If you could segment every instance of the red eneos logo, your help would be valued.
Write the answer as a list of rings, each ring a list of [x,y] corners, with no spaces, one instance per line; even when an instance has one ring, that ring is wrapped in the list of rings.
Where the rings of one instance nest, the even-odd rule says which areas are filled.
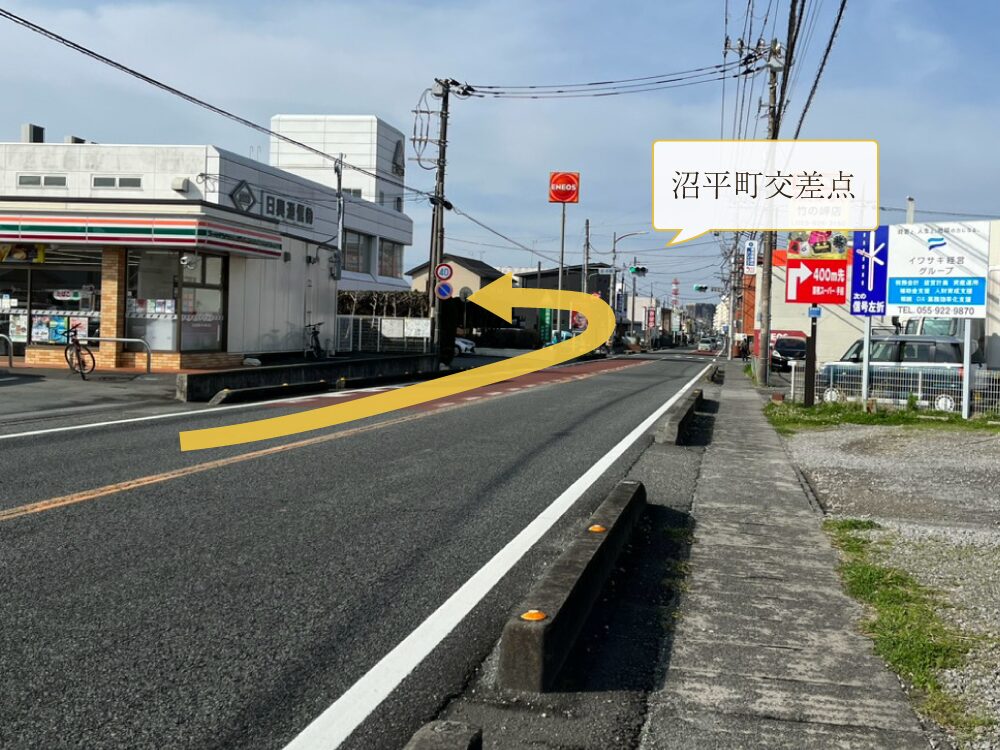
[[[550,172],[549,197],[549,202],[558,203],[579,203],[580,177],[579,173],[573,172]]]

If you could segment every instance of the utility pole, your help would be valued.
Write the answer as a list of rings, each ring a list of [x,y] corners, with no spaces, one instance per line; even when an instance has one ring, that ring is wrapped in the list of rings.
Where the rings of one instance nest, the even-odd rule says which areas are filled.
[[[589,218],[585,220],[585,236],[583,260],[582,271],[582,281],[581,286],[582,292],[586,294],[588,290],[588,272],[589,262],[590,240],[590,223]]]
[[[915,199],[911,196],[907,196],[906,213],[906,223],[910,224],[915,223]]]
[[[613,232],[612,257],[612,272],[609,304],[614,312],[615,322],[615,327],[613,336],[617,337],[619,320],[618,319],[617,294],[618,271],[616,258],[617,232]]]
[[[764,233],[764,253],[761,283],[760,322],[760,339],[758,343],[759,354],[756,369],[758,383],[767,386],[769,382],[770,361],[771,301],[773,254],[777,239],[777,232],[769,231]],[[781,47],[776,38],[772,41],[768,57],[769,81],[768,139],[773,140],[777,139],[779,128],[779,119],[777,98],[778,72],[784,69],[784,64],[781,59]]]
[[[434,94],[440,96],[441,100],[437,165],[434,195],[432,199],[433,209],[430,260],[428,269],[430,293],[431,329],[431,344],[432,351],[440,347],[440,300],[435,292],[436,285],[433,274],[437,265],[442,262],[444,251],[445,168],[446,164],[447,132],[449,112],[450,79],[436,79],[437,87]]]
[[[734,236],[733,254],[730,275],[729,321],[728,326],[727,346],[728,350],[727,355],[727,360],[731,361],[733,357],[733,351],[735,340],[735,310],[737,283],[740,277],[739,268],[739,261],[740,257],[739,248],[739,240],[740,236],[738,231]]]
[[[629,332],[630,330],[630,336],[634,336],[635,313],[636,293],[636,281],[637,273],[633,272],[632,275],[632,288],[631,311]],[[634,256],[633,263],[633,268],[639,267],[637,257]]]
[[[337,226],[337,252],[340,259],[336,259],[337,269],[333,330],[331,352],[336,354],[339,335],[339,297],[340,279],[344,258],[344,213],[345,203],[342,186],[344,155],[340,153],[336,165],[337,190],[336,194],[338,215]]]

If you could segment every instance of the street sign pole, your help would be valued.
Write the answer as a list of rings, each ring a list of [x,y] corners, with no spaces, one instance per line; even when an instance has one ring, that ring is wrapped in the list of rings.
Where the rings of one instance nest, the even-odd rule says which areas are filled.
[[[565,245],[566,207],[565,201],[561,205],[561,228],[560,255],[558,273],[558,283],[557,287],[559,292],[562,292]],[[562,309],[556,309],[556,322],[557,340],[561,341],[561,333],[562,329],[561,325]]]
[[[862,403],[866,409],[869,395],[869,381],[870,359],[872,324],[872,317],[868,315],[865,319],[864,339],[862,361],[862,370],[861,393]]]
[[[964,419],[969,419],[971,415],[971,399],[972,391],[971,386],[972,378],[971,365],[972,343],[972,319],[966,319],[964,327],[963,377],[962,388],[962,415]]]
[[[816,353],[817,349],[816,343],[818,317],[814,312],[810,317],[810,335],[807,341],[805,372],[804,399],[804,405],[809,408],[815,405],[815,398]],[[815,303],[810,306],[814,310],[818,310],[818,306]]]

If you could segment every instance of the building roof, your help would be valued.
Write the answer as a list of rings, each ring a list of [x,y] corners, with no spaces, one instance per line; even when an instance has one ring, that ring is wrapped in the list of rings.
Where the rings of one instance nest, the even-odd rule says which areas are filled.
[[[468,270],[481,278],[490,279],[500,279],[504,274],[494,267],[480,260],[456,255],[449,253],[445,253],[442,258],[446,262],[451,261],[462,266]],[[428,262],[424,262],[406,272],[406,275],[413,276],[425,272],[429,264]]]

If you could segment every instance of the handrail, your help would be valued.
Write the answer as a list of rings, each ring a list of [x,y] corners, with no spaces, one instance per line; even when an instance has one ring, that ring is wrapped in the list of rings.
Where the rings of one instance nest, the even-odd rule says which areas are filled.
[[[98,337],[82,336],[78,336],[79,340],[82,342],[92,341],[105,342],[130,343],[136,343],[140,344],[144,347],[146,354],[146,375],[151,374],[151,350],[149,345],[145,339],[139,338]]]
[[[1,339],[7,342],[7,347],[8,367],[13,368],[13,344],[12,340],[8,336],[4,334],[0,334],[0,339]]]

